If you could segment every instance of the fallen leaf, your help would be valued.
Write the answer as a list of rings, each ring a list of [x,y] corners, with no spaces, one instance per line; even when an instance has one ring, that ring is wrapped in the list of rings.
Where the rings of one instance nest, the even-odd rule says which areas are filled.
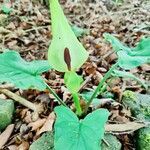
[[[14,124],[12,124],[8,126],[5,130],[0,136],[0,149],[3,149],[1,148],[5,145],[13,131],[14,128]]]
[[[17,146],[15,145],[10,145],[9,147],[8,145],[8,150],[17,150]]]
[[[118,134],[124,133],[123,134],[126,132],[130,133],[135,131],[139,129],[147,126],[147,124],[146,123],[132,122],[126,122],[128,123],[125,123],[121,124],[123,123],[119,124],[106,124],[105,127],[105,131],[108,132],[112,132]]]
[[[53,124],[55,120],[55,115],[53,111],[52,114],[51,112],[47,119],[45,123],[41,129],[36,133],[37,136],[44,132],[48,131],[52,131],[53,127]]]
[[[28,150],[29,148],[29,143],[25,141],[24,141],[19,145],[18,150]]]
[[[32,127],[31,131],[35,131],[42,126],[43,126],[43,125],[46,121],[45,117],[44,119],[40,119],[34,122],[29,123],[28,126],[28,127]]]

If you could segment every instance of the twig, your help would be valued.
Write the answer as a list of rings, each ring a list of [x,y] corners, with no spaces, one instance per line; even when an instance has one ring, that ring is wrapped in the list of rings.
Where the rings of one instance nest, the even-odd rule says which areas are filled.
[[[94,74],[90,74],[83,83],[82,83],[80,88],[78,92],[80,92],[86,85],[91,79],[91,78],[93,75]]]
[[[7,84],[2,84],[0,85],[0,89],[2,89],[13,88],[15,86],[13,84],[9,83]]]
[[[43,29],[51,27],[49,25],[47,26],[38,26],[34,27],[33,25],[33,28],[27,29],[23,31],[25,32],[30,32],[36,30]]]
[[[32,110],[38,113],[40,113],[42,110],[42,108],[39,104],[39,106],[32,103],[24,98],[23,98],[20,96],[12,92],[7,89],[0,89],[0,93],[2,93],[6,95],[12,99],[27,107]]]

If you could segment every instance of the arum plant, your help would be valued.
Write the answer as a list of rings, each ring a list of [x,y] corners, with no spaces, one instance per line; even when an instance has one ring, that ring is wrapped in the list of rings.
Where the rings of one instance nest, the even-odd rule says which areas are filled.
[[[77,74],[76,70],[81,67],[83,63],[87,60],[88,56],[88,52],[84,48],[78,40],[72,30],[63,12],[58,0],[50,0],[50,7],[52,26],[52,32],[53,38],[50,45],[48,52],[48,60],[51,66],[56,70],[60,72],[64,72],[64,81],[66,86],[71,93],[73,98],[76,109],[76,113],[77,114],[73,113],[70,109],[63,106],[59,106],[55,108],[55,110],[57,117],[54,127],[55,129],[55,134],[54,145],[56,150],[66,149],[67,150],[73,149],[84,150],[93,149],[97,150],[100,149],[100,142],[104,135],[104,125],[108,118],[109,114],[107,110],[102,109],[97,110],[86,116],[83,120],[79,120],[76,115],[81,116],[82,112],[82,109],[80,105],[80,100],[78,92],[81,85],[83,81],[82,77]],[[92,138],[89,137],[92,136]]]
[[[48,60],[51,66],[56,70],[60,72],[64,72],[65,73],[64,80],[67,87],[72,94],[73,98],[76,108],[77,114],[81,116],[82,112],[79,101],[78,91],[83,80],[82,77],[78,76],[75,71],[82,66],[82,64],[86,61],[88,57],[88,53],[76,37],[66,18],[58,1],[59,0],[50,0],[50,8],[52,24],[52,32],[53,38],[50,45],[48,53]]]
[[[109,70],[105,75],[93,93],[87,104],[86,111],[92,102],[95,97],[99,94],[101,94],[102,89],[106,80],[112,76],[112,75],[115,76],[120,77],[131,78],[137,81],[142,84],[144,88],[145,86],[145,89],[148,89],[148,85],[145,82],[128,72],[125,72],[128,70],[130,70],[139,66],[145,63],[150,63],[150,37],[141,39],[137,45],[136,47],[132,48],[128,47],[124,44],[121,43],[117,38],[112,35],[108,33],[104,33],[104,35],[103,35],[106,41],[107,41],[112,44],[113,49],[117,54],[118,55],[118,59],[117,61]],[[118,66],[119,67],[125,71],[118,70]]]
[[[123,76],[121,72],[114,71],[120,67],[125,70],[129,70],[138,66],[144,63],[148,63],[150,59],[149,46],[150,38],[146,38],[141,41],[135,48],[130,48],[120,43],[121,42],[110,34],[104,34],[105,39],[111,43],[114,49],[118,56],[118,61],[113,65],[100,82],[96,89],[87,103],[87,109],[83,111],[80,105],[80,98],[78,92],[83,81],[83,78],[76,73],[77,69],[79,69],[88,58],[88,53],[81,44],[76,37],[71,28],[63,12],[58,0],[50,0],[50,7],[52,26],[52,32],[53,36],[48,52],[48,61],[41,60],[29,62],[26,61],[21,58],[18,52],[14,51],[7,51],[1,54],[0,55],[0,83],[5,82],[9,82],[13,83],[16,87],[24,90],[31,89],[35,89],[43,91],[47,89],[51,92],[61,105],[62,106],[57,106],[54,110],[57,116],[56,121],[54,127],[55,131],[54,140],[54,145],[56,150],[61,150],[63,149],[68,150],[72,149],[83,150],[92,150],[90,149],[99,150],[100,148],[100,142],[104,135],[104,125],[108,119],[109,113],[106,109],[98,109],[89,114],[83,119],[79,120],[78,116],[80,116],[86,111],[93,100],[106,86],[106,80],[112,75]],[[52,68],[60,72],[64,72],[64,81],[66,86],[72,95],[73,99],[76,109],[76,113],[72,112],[54,91],[45,81],[45,79],[40,75],[44,72]],[[32,103],[28,103],[20,98],[19,102],[26,106],[28,106]],[[131,77],[139,81],[138,79],[131,75],[123,73],[127,77]],[[8,92],[0,89],[1,90],[5,95]],[[32,107],[29,108],[35,111],[35,106]],[[127,57],[128,61],[125,61]]]

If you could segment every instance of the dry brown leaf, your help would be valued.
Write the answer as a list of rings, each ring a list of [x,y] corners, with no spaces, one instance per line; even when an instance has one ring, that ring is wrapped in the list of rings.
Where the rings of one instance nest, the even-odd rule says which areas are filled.
[[[14,124],[12,124],[8,126],[5,130],[0,136],[0,149],[2,149],[2,148],[8,140],[13,131],[14,127]]]
[[[7,147],[8,149],[9,150],[18,150],[16,145],[11,145]]]
[[[43,127],[43,125],[46,121],[45,117],[44,119],[40,119],[34,122],[29,123],[28,126],[28,127],[32,127],[31,131],[35,131],[41,127],[42,125]]]
[[[44,132],[48,131],[52,131],[53,127],[53,124],[55,120],[55,115],[53,111],[52,114],[51,112],[47,119],[45,123],[41,129],[36,133],[37,136]]]
[[[135,131],[139,129],[148,126],[146,124],[137,122],[126,122],[128,123],[118,124],[106,124],[105,127],[105,131],[108,132],[112,132],[118,134],[125,133],[126,132],[130,133]]]
[[[24,141],[19,145],[18,150],[28,150],[29,148],[29,143],[25,141]]]

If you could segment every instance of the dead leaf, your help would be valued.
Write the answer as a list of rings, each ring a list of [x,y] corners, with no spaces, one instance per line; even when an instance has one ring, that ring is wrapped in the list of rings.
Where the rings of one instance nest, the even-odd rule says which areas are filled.
[[[28,150],[29,148],[29,143],[25,141],[23,141],[22,144],[19,145],[18,150]]]
[[[36,133],[37,136],[44,132],[48,131],[52,131],[53,127],[53,124],[55,120],[55,115],[53,111],[52,114],[51,112],[47,119],[45,123],[41,129]]]
[[[35,131],[41,127],[42,125],[43,127],[43,125],[46,121],[45,117],[44,119],[40,119],[34,122],[29,123],[28,126],[29,127],[33,128],[31,130],[31,131]]]
[[[11,145],[7,147],[9,150],[18,150],[16,145]]]
[[[135,131],[139,129],[147,126],[148,125],[144,123],[134,122],[126,122],[128,123],[118,124],[106,124],[105,129],[106,132],[114,132],[112,133],[116,134],[114,133],[119,134],[123,133],[124,134],[126,132],[130,133]]]
[[[8,126],[5,130],[0,136],[0,149],[4,146],[9,139],[9,138],[12,133],[14,128],[14,124],[12,124]]]
[[[15,145],[11,145],[7,147],[8,149],[9,150],[17,150],[17,146]]]

